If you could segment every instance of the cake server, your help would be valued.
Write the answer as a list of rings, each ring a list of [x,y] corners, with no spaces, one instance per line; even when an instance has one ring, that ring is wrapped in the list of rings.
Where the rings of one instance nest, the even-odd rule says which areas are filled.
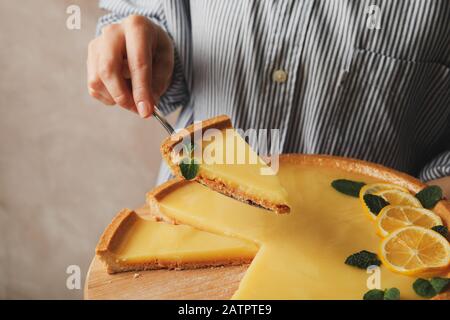
[[[153,115],[164,128],[169,134],[170,135],[174,133],[175,131],[173,127],[171,125],[156,106],[154,106],[154,108]]]

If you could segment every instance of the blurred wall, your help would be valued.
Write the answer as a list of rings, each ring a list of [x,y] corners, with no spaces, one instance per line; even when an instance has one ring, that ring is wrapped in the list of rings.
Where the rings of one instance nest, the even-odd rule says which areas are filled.
[[[66,285],[66,268],[70,265],[80,265],[83,285],[98,237],[118,210],[124,207],[135,207],[144,203],[144,195],[154,184],[160,161],[159,144],[165,134],[154,119],[142,120],[135,115],[119,108],[102,106],[89,97],[86,90],[85,71],[86,49],[88,41],[94,37],[97,18],[104,13],[98,9],[96,0],[21,0],[0,0],[0,7],[0,250],[0,298],[14,299],[67,298],[82,298],[82,290],[67,290]],[[66,8],[73,3],[81,7],[81,30],[67,30],[66,25]]]

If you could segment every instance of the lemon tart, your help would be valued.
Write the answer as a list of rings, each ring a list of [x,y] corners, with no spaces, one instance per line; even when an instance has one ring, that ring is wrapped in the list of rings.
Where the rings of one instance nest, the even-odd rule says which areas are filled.
[[[257,155],[233,127],[230,120],[227,116],[219,116],[192,125],[165,139],[162,144],[161,151],[163,157],[175,175],[181,177],[180,164],[186,155],[184,146],[193,145],[192,150],[196,163],[199,167],[197,175],[191,179],[212,189],[235,199],[279,213],[288,213],[290,209],[287,199],[287,191],[281,186],[277,173],[277,168],[270,166]]]
[[[147,200],[153,212],[167,221],[191,226],[204,231],[234,238],[258,244],[259,249],[233,298],[238,299],[361,299],[366,291],[374,287],[389,288],[395,287],[400,290],[402,299],[419,299],[412,287],[415,278],[394,272],[382,265],[369,271],[359,269],[344,263],[350,255],[365,250],[385,257],[385,242],[377,234],[376,222],[369,218],[358,197],[351,197],[338,192],[331,187],[331,183],[337,179],[346,179],[371,184],[383,182],[399,186],[406,192],[416,193],[425,187],[423,183],[405,174],[368,162],[336,157],[312,155],[281,155],[280,160],[279,181],[288,194],[291,211],[289,215],[269,215],[262,209],[235,201],[200,184],[179,178],[172,180],[148,193]],[[440,200],[432,210],[447,227],[450,221],[450,206],[448,201]],[[448,276],[448,269],[442,268],[439,276]]]
[[[96,249],[96,254],[105,263],[108,273],[115,273],[119,272],[161,269],[190,269],[211,266],[238,265],[250,262],[258,250],[257,246],[251,242],[197,230],[189,226],[169,224],[140,216],[134,211],[128,209],[124,209],[118,213],[101,237]]]

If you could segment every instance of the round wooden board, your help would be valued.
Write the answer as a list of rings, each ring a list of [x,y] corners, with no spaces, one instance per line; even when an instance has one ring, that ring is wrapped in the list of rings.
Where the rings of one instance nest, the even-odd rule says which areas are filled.
[[[84,290],[84,299],[121,299],[230,299],[238,287],[240,282],[249,265],[198,269],[192,270],[157,270],[108,274],[102,262],[95,256],[87,273]]]

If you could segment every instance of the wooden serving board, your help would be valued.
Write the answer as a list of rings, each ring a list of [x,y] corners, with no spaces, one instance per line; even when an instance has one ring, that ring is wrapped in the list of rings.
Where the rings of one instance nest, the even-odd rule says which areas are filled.
[[[84,291],[84,298],[87,299],[229,299],[237,289],[240,281],[246,272],[248,265],[197,269],[193,270],[158,270],[120,273],[110,275],[98,257],[94,257],[87,274]]]

